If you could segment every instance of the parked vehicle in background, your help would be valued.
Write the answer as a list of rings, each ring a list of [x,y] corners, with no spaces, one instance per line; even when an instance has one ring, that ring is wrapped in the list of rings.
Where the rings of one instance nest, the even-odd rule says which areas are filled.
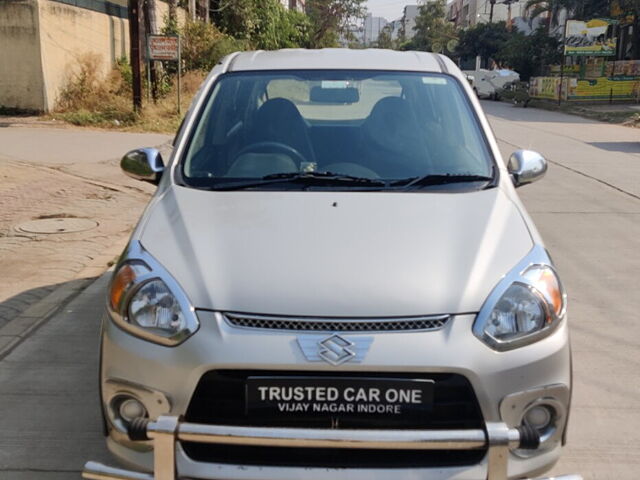
[[[474,84],[479,98],[488,98],[498,100],[500,96],[500,92],[507,87],[511,83],[519,81],[520,77],[518,73],[512,70],[506,69],[500,69],[492,70],[480,69],[471,71],[464,71],[465,74],[474,78]]]
[[[491,71],[489,82],[494,86],[496,93],[493,97],[497,100],[500,96],[500,92],[508,87],[513,84],[520,81],[520,75],[516,72],[512,70],[508,69],[496,69]]]
[[[463,72],[466,76],[473,78],[474,90],[477,96],[482,99],[493,98],[495,92],[495,88],[490,81],[490,70],[481,69],[479,70],[468,70]]]
[[[465,76],[475,94],[477,95],[477,90],[475,86],[475,80],[474,76],[465,74]]]
[[[136,150],[123,157],[122,167],[130,176],[159,185],[117,266],[109,288],[102,333],[100,383],[108,447],[125,465],[156,474],[156,479],[314,480],[521,479],[545,473],[558,460],[565,440],[572,385],[565,291],[550,257],[514,189],[544,177],[548,164],[538,153],[520,150],[504,163],[494,136],[466,77],[447,57],[431,53],[328,49],[238,53],[225,58],[211,73],[189,111],[167,165],[155,149]],[[89,462],[83,478],[152,480],[151,476]]]

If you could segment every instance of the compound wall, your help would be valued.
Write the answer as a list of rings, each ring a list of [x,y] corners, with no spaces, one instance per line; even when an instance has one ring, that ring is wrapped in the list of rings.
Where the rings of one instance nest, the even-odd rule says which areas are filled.
[[[98,74],[107,74],[119,59],[129,55],[129,29],[127,15],[126,0],[0,0],[0,107],[40,111],[54,110],[61,90],[71,77],[87,53],[99,59]],[[156,0],[157,21],[160,29],[168,12],[167,3]],[[178,21],[183,24],[187,15],[183,9],[178,9]]]
[[[37,0],[1,0],[0,5],[0,107],[18,108],[28,110],[44,110],[45,100],[45,90],[42,69],[42,55],[40,45],[38,4]]]
[[[40,29],[39,33],[42,56],[43,79],[45,86],[45,98],[43,110],[48,111],[54,109],[59,93],[74,72],[82,58],[88,54],[93,54],[99,58],[99,75],[106,75],[119,59],[128,55],[128,22],[125,8],[112,8],[109,14],[56,1],[38,0],[39,6]]]

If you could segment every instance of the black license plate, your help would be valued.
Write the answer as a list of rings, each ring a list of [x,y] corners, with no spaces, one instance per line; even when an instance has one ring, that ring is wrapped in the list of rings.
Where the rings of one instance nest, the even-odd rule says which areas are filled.
[[[433,407],[434,384],[433,380],[416,379],[321,377],[248,377],[246,387],[246,414],[251,417],[269,418],[297,416],[311,419],[332,418],[361,420],[368,419],[374,420],[388,419],[394,424],[399,422],[409,424],[416,422],[422,423]]]

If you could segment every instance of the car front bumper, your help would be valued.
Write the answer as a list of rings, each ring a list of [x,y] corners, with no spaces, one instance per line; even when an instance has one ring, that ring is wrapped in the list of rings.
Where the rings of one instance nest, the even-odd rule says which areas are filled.
[[[393,449],[425,450],[434,449],[449,449],[458,450],[480,448],[487,448],[486,480],[507,480],[509,450],[527,447],[526,433],[519,429],[510,429],[503,423],[486,423],[486,430],[395,431],[383,430],[337,430],[236,427],[181,423],[178,418],[164,416],[153,422],[139,422],[133,430],[132,438],[152,439],[154,443],[154,474],[146,474],[107,467],[93,462],[87,464],[83,473],[84,479],[99,480],[122,479],[141,480],[175,480],[179,478],[177,472],[177,442],[182,441],[206,443],[236,444],[258,446],[274,446],[311,448],[372,449],[388,450]],[[576,480],[582,479],[577,475],[566,475],[555,479]],[[394,478],[402,477],[396,470]],[[379,478],[376,474],[367,478]]]
[[[270,331],[232,327],[216,312],[198,312],[201,326],[199,331],[181,346],[169,348],[143,341],[121,330],[107,319],[105,323],[103,342],[102,383],[103,403],[108,418],[110,450],[124,463],[138,470],[156,471],[156,478],[183,478],[252,480],[317,478],[346,479],[453,479],[520,478],[538,475],[552,467],[559,457],[562,443],[558,440],[531,454],[518,449],[514,443],[513,429],[520,425],[523,410],[537,398],[552,397],[568,413],[570,378],[570,354],[566,322],[551,336],[535,344],[508,352],[496,353],[471,334],[474,315],[455,316],[442,330],[427,332],[340,334],[347,338],[366,335],[374,337],[369,353],[361,362],[334,366],[324,363],[310,363],[298,348],[296,332]],[[172,430],[173,440],[164,440],[165,450],[170,443],[174,454],[159,453],[157,439],[152,432],[150,441],[129,441],[125,430],[111,419],[110,400],[123,392],[131,393],[143,401],[151,419],[184,416],[200,378],[207,372],[219,369],[263,369],[267,370],[348,373],[384,372],[389,373],[449,372],[465,376],[473,386],[486,427],[475,431],[439,432],[446,437],[453,435],[460,449],[477,448],[489,449],[481,463],[465,466],[424,468],[324,468],[215,463],[195,461],[186,454],[178,441],[192,425],[184,424],[183,432]],[[229,443],[241,432],[239,443],[255,444],[254,433],[260,430],[258,445],[273,445],[275,429],[253,429],[248,441],[246,431],[236,431],[232,434],[208,431],[199,441]],[[400,445],[400,438],[409,435],[413,440],[411,450],[432,449],[440,441],[431,437],[436,431],[382,431],[391,436],[385,447],[365,447],[387,449],[389,443]],[[313,429],[315,433],[323,432],[331,437],[332,448],[359,448],[345,444],[362,442],[361,434],[368,435],[368,431],[326,430]],[[129,476],[95,464],[88,464],[85,478],[151,478]],[[506,446],[503,433],[498,445],[492,446],[491,430],[493,426],[507,435]],[[285,438],[300,446],[300,428],[293,432],[282,432]],[[159,472],[157,458],[173,458],[172,468],[166,466]],[[196,429],[229,429],[222,425],[202,425]],[[498,464],[505,467],[490,467],[492,457],[502,458]],[[178,477],[162,477],[168,468]],[[355,438],[333,438],[355,432]],[[565,429],[566,417],[562,421],[561,430]],[[318,340],[327,335],[318,332]],[[562,430],[555,437],[562,438]]]

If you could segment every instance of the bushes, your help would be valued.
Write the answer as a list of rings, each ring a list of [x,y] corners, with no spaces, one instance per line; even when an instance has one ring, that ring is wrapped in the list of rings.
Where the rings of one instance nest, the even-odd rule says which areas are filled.
[[[207,74],[227,54],[239,50],[289,48],[306,46],[311,28],[309,18],[301,12],[286,10],[278,0],[238,0],[236,8],[224,10],[226,17],[222,17],[224,28],[201,21],[188,21],[179,26],[175,18],[166,17],[163,33],[170,34],[180,33],[182,39],[182,58],[184,75],[182,83],[183,112]],[[102,59],[98,55],[88,54],[79,58],[58,98],[55,116],[77,125],[138,127],[156,131],[175,131],[180,121],[176,112],[176,62],[163,62],[164,69],[157,69],[154,93],[156,102],[145,104],[140,115],[133,112],[131,97],[132,83],[132,73],[130,63],[125,58],[119,61],[111,73],[103,77]],[[238,15],[244,4],[252,15]]]
[[[127,70],[122,63],[105,77],[101,76],[102,57],[94,54],[85,54],[79,58],[77,63],[66,83],[60,92],[56,109],[63,119],[77,125],[98,125],[106,123],[119,124],[132,124],[136,119],[129,102],[123,94],[130,91],[130,78],[127,82],[126,72]]]
[[[124,127],[130,129],[175,133],[182,118],[177,114],[175,77],[166,76],[163,82],[163,95],[157,102],[145,104],[141,115],[133,112],[131,94],[131,67],[127,60],[120,60],[111,72],[105,76],[100,76],[101,66],[101,57],[93,55],[85,55],[80,58],[60,93],[55,111],[53,116],[73,124],[83,126],[114,127]],[[182,83],[183,113],[206,76],[203,71],[199,70],[185,73]]]
[[[247,47],[246,43],[224,34],[219,31],[214,25],[199,21],[188,21],[185,25],[182,34],[183,38],[182,43],[182,56],[185,70],[199,70],[208,71],[224,57],[228,54],[238,50],[245,50]]]

